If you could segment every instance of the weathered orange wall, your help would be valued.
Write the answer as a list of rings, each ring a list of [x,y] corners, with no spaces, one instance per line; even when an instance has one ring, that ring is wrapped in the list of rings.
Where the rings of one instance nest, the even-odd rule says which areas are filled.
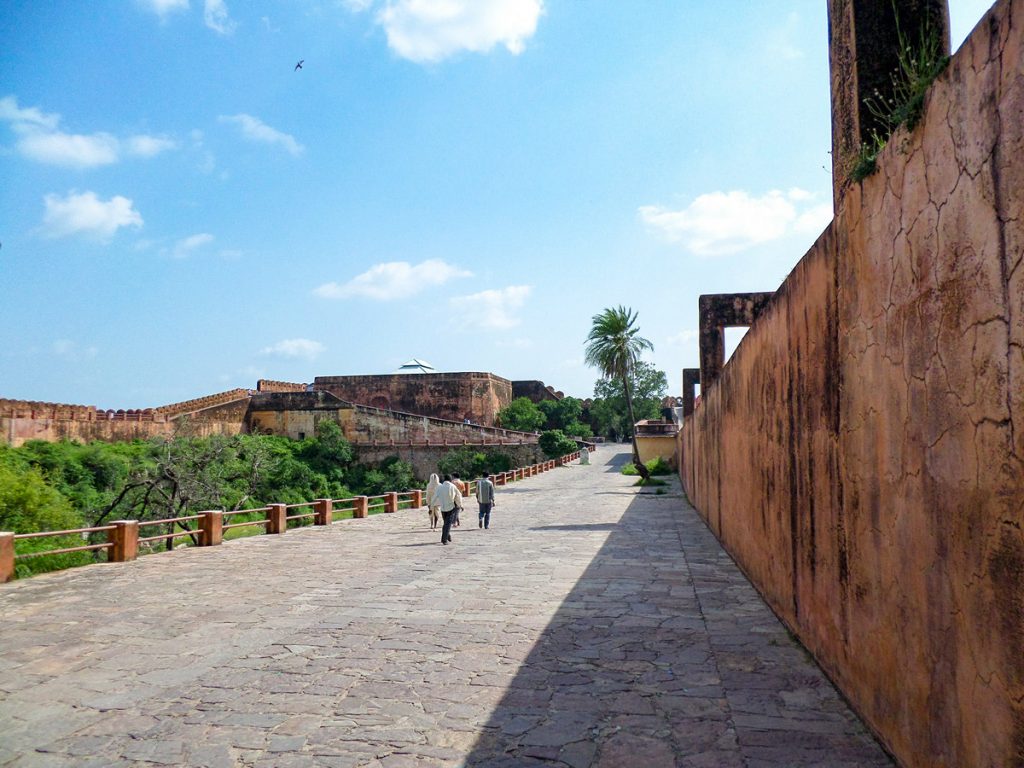
[[[733,556],[902,763],[909,766],[1024,766],[1024,50],[1024,0],[1002,0],[988,13],[929,94],[925,118],[913,133],[897,132],[882,155],[879,172],[848,191],[838,217],[784,283],[680,432],[681,475],[688,495]]]

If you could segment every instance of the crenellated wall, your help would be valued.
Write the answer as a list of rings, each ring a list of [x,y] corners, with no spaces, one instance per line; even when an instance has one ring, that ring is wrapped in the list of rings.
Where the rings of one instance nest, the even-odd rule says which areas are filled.
[[[310,390],[310,385],[301,383],[286,382],[273,380],[261,379],[257,381],[257,391],[262,393],[285,392],[303,392]]]
[[[844,190],[842,207],[832,224],[768,302],[716,382],[702,388],[701,401],[679,431],[680,474],[688,496],[735,559],[892,751],[906,766],[1024,766],[1024,0],[1002,0],[986,15],[929,93],[924,119],[911,134],[902,129],[890,141],[879,160],[880,172]]]

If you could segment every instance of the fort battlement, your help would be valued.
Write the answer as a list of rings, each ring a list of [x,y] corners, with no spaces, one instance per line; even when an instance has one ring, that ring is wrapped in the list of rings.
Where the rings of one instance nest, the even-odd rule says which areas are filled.
[[[212,408],[248,400],[253,391],[247,389],[237,388],[231,390],[177,403],[159,407],[155,410],[171,418]]]
[[[306,391],[310,388],[309,384],[261,379],[257,381],[257,392],[263,393],[286,392],[302,392]]]

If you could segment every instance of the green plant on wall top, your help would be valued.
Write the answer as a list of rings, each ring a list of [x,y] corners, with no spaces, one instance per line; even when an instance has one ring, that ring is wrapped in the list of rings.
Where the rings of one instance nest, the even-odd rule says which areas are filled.
[[[950,59],[944,52],[938,30],[926,22],[919,30],[917,41],[911,41],[899,26],[897,9],[894,2],[893,8],[896,18],[899,45],[898,66],[891,76],[892,94],[889,98],[876,89],[873,95],[864,100],[864,106],[879,122],[881,131],[872,130],[870,140],[863,143],[849,173],[850,179],[858,183],[877,171],[877,158],[893,133],[902,124],[912,131],[921,119],[926,93],[933,82],[945,69]]]

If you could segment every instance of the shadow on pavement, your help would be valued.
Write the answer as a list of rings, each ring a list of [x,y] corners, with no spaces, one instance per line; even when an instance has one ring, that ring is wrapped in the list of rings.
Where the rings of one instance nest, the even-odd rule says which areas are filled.
[[[481,733],[464,765],[489,768],[663,766],[887,766],[891,764],[815,665],[811,664],[720,548],[694,511],[678,496],[668,505],[637,497],[617,524],[541,526],[557,530],[609,530],[610,534],[527,656]]]
[[[562,531],[598,531],[602,530],[609,531],[615,529],[618,524],[614,523],[596,523],[592,524],[572,524],[558,525],[538,526],[529,528],[530,531],[555,530]]]

